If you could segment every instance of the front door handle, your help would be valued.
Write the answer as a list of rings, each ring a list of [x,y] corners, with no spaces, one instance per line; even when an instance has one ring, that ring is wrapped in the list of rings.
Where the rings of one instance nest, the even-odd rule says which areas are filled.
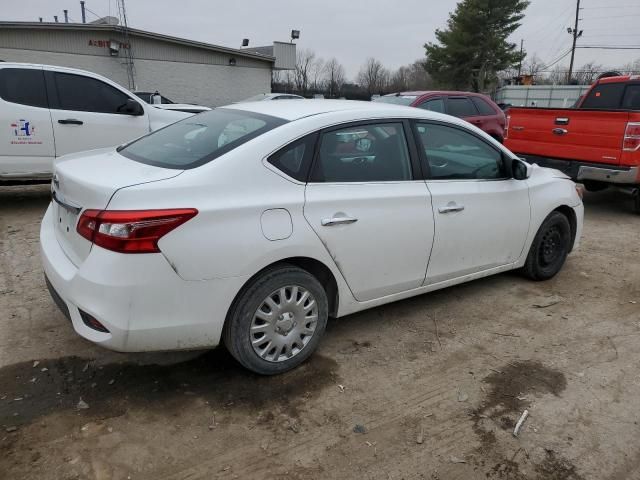
[[[59,124],[70,125],[83,125],[83,121],[75,119],[59,119],[58,122]]]
[[[448,204],[447,206],[438,208],[439,213],[443,214],[462,211],[466,208],[462,205],[452,204]]]
[[[568,130],[563,128],[554,128],[552,131],[553,134],[558,135],[564,135],[568,133]]]
[[[358,218],[346,217],[334,217],[330,218],[326,218],[321,220],[321,226],[331,226],[345,224],[352,224],[358,221]]]

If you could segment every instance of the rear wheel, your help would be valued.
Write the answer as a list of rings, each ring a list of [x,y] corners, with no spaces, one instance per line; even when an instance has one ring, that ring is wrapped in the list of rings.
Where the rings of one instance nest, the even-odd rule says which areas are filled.
[[[246,368],[259,374],[272,375],[285,372],[294,368],[306,360],[315,350],[326,327],[328,315],[328,302],[326,293],[323,287],[315,277],[306,271],[293,266],[282,266],[266,271],[244,288],[232,307],[223,333],[225,345],[232,355]]]
[[[546,280],[551,278],[557,274],[564,264],[567,256],[571,248],[572,237],[570,223],[566,216],[560,212],[554,211],[545,219],[537,233],[531,246],[523,271],[526,276],[534,280]]]
[[[635,213],[640,215],[640,188],[636,188],[633,193],[634,207],[634,209]]]

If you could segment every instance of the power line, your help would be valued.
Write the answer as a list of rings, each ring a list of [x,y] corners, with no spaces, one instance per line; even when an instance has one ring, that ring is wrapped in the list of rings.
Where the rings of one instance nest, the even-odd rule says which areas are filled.
[[[633,46],[629,45],[625,46],[603,46],[585,45],[581,45],[576,47],[576,48],[585,49],[593,49],[616,50],[640,50],[640,46]]]

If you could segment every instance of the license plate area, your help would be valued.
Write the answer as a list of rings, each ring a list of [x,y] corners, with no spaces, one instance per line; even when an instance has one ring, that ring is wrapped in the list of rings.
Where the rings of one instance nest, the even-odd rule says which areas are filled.
[[[65,236],[71,235],[75,233],[76,224],[77,220],[77,214],[75,210],[71,210],[60,204],[56,202],[56,222],[59,232]]]

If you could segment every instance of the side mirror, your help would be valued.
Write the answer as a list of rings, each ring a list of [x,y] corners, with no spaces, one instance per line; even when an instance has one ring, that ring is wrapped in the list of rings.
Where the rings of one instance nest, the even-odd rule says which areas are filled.
[[[124,107],[123,112],[126,114],[134,116],[139,116],[144,114],[144,110],[142,106],[136,101],[132,99],[127,99],[126,103]]]
[[[518,159],[512,159],[512,175],[514,179],[519,180],[525,180],[530,178],[533,169],[532,165],[522,160]]]

